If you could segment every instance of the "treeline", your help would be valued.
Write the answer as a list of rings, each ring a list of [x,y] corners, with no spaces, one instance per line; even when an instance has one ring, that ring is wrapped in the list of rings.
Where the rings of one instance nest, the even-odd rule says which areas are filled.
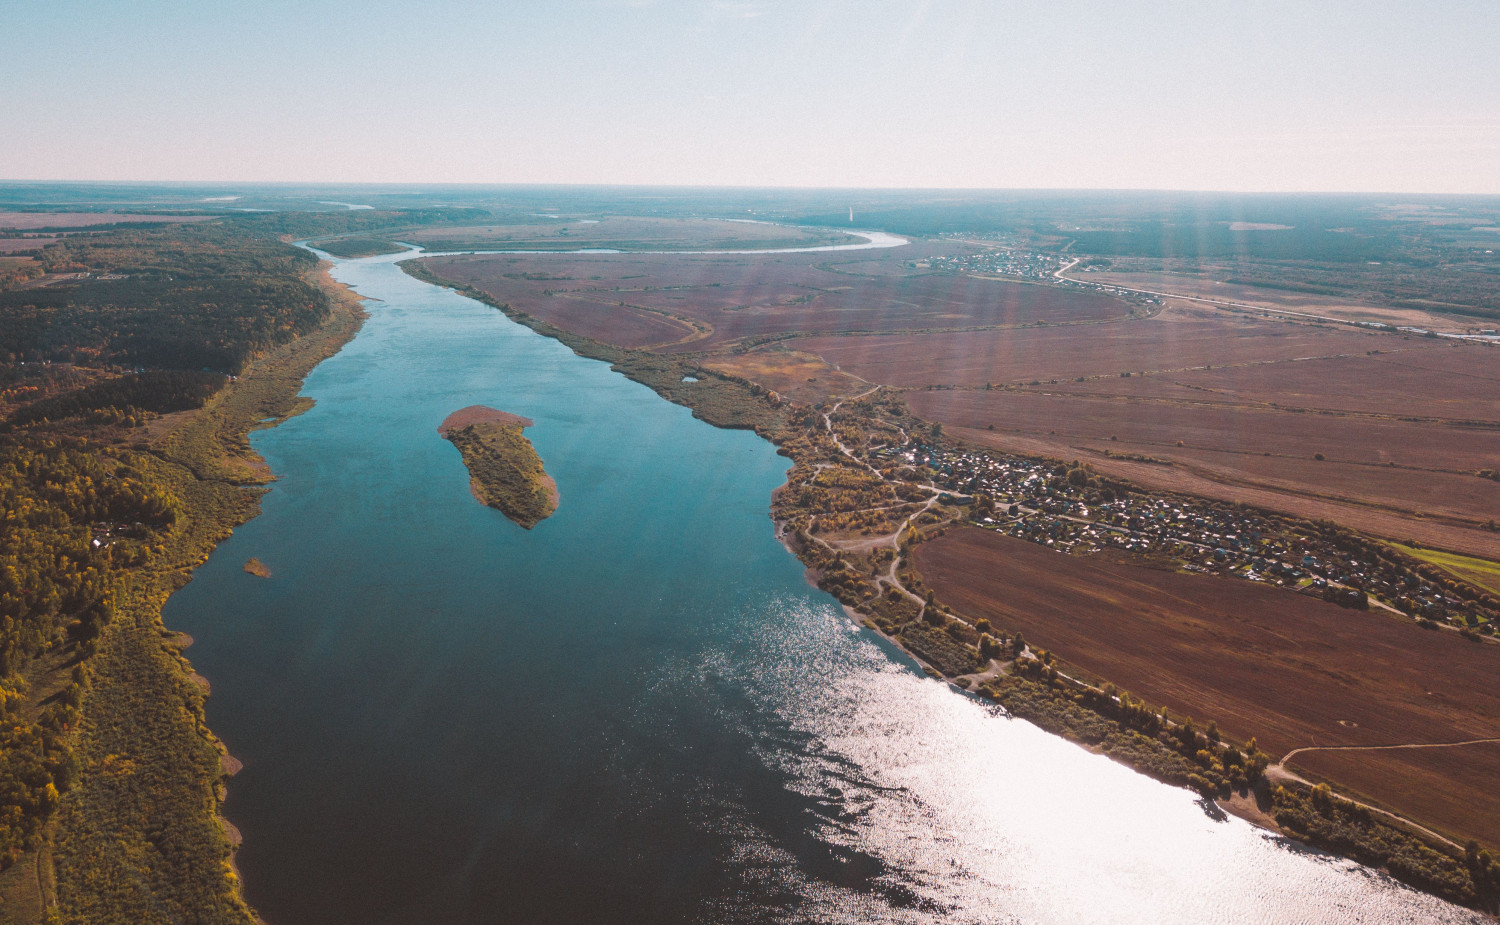
[[[86,641],[108,615],[103,571],[113,564],[131,564],[143,558],[152,532],[171,527],[178,514],[173,499],[140,481],[135,470],[107,456],[85,441],[69,438],[7,439],[0,441],[0,677],[6,676],[63,639],[64,632]]]
[[[40,703],[28,702],[27,669],[45,654],[70,646],[86,654],[113,613],[108,578],[112,568],[142,562],[160,535],[177,521],[176,501],[140,480],[136,471],[79,439],[0,440],[0,869],[36,845],[61,792],[70,787],[77,769],[66,746],[66,733],[77,721],[83,674],[77,670],[62,691]]]
[[[27,282],[43,275],[44,271],[39,263],[33,260],[24,260],[16,259],[6,260],[0,259],[0,288]],[[13,258],[20,255],[11,254]]]
[[[76,775],[76,764],[62,740],[67,719],[76,718],[77,695],[70,696],[42,722],[33,722],[21,715],[20,704],[25,700],[25,686],[12,679],[0,681],[0,871],[17,862],[23,852],[37,845],[43,827],[57,805],[61,793],[71,785]]]
[[[117,231],[109,234],[65,237],[43,249],[38,259],[48,272],[103,272],[141,276],[170,276],[177,280],[264,276],[297,277],[316,266],[316,258],[307,251],[224,222]]]
[[[171,413],[200,407],[228,382],[224,374],[193,370],[151,370],[96,382],[70,392],[35,401],[15,412],[6,420],[5,426],[11,428],[74,418],[83,418],[96,423],[138,423],[143,413]]]
[[[1288,834],[1374,867],[1384,867],[1396,878],[1454,902],[1494,911],[1500,901],[1500,870],[1490,853],[1471,840],[1462,858],[1435,850],[1422,840],[1380,821],[1370,810],[1335,796],[1326,784],[1320,784],[1308,791],[1278,786],[1273,792],[1274,819]]]
[[[449,207],[442,208],[399,210],[352,210],[336,212],[281,212],[249,213],[229,218],[235,227],[251,231],[279,235],[301,240],[326,235],[358,233],[390,228],[423,226],[432,224],[483,221],[492,215],[484,209]]]
[[[313,255],[264,233],[219,221],[200,225],[126,229],[75,236],[48,245],[32,265],[51,273],[87,274],[27,290],[0,281],[0,394],[13,409],[0,435],[0,869],[40,844],[49,818],[77,774],[70,748],[89,674],[84,663],[112,615],[115,570],[145,564],[177,521],[178,503],[128,465],[89,441],[22,428],[66,419],[83,424],[134,423],[147,412],[170,412],[199,406],[257,354],[316,328],[332,311],[327,297],[305,279],[318,263]],[[72,675],[60,669],[73,661]]]

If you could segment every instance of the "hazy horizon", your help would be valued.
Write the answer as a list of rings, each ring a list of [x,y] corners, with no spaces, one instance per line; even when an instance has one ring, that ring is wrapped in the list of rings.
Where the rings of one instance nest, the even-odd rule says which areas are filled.
[[[1216,188],[1158,187],[998,187],[810,185],[780,184],[753,185],[729,183],[703,184],[660,182],[620,183],[577,181],[481,181],[390,180],[240,179],[165,178],[161,179],[102,179],[86,177],[57,177],[41,178],[0,176],[0,187],[45,186],[116,187],[173,187],[190,190],[252,189],[262,187],[314,190],[345,188],[389,191],[408,188],[423,190],[632,190],[726,192],[858,193],[881,194],[1016,194],[1100,196],[1109,194],[1253,197],[1363,197],[1408,196],[1425,199],[1455,198],[1500,199],[1500,188],[1493,192],[1433,192],[1387,189],[1289,189],[1243,190]]]
[[[1077,3],[1064,12],[1036,3],[725,0],[576,0],[542,5],[448,1],[424,6],[276,0],[248,8],[161,2],[120,7],[91,0],[23,4],[9,14],[0,53],[29,82],[0,100],[0,176],[12,181],[246,183],[255,182],[715,187],[720,188],[1500,194],[1500,8],[1482,2],[1292,4]]]

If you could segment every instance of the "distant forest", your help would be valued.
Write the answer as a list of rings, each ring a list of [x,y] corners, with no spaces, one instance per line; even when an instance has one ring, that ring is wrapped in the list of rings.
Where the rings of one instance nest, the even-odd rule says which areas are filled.
[[[854,192],[855,226],[911,235],[967,235],[1068,255],[1160,262],[1172,270],[1232,267],[1235,282],[1360,299],[1380,304],[1419,308],[1481,318],[1500,318],[1500,231],[1500,199],[1487,197],[1174,193],[1160,192],[1094,193],[1060,192],[990,192],[971,196],[870,194],[862,205]],[[850,227],[848,207],[835,211],[789,213],[786,219],[818,226]]]
[[[0,293],[0,360],[15,362],[64,362],[239,372],[256,353],[315,328],[329,313],[327,297],[302,278],[317,265],[312,254],[270,238],[220,226],[186,226],[66,239],[43,250],[40,260],[48,273],[89,273],[87,278]]]

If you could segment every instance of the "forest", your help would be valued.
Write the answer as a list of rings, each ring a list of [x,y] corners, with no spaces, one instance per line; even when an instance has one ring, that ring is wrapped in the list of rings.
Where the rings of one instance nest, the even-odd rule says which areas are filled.
[[[191,370],[148,370],[97,381],[75,390],[34,401],[9,416],[0,427],[8,428],[82,418],[92,423],[136,425],[143,422],[147,413],[171,413],[200,407],[227,382],[226,376],[216,372]]]
[[[76,670],[62,689],[40,703],[27,696],[36,674],[32,667],[51,652],[65,651],[73,662],[81,661],[112,614],[110,571],[146,560],[158,538],[175,523],[179,512],[176,500],[139,480],[137,470],[76,438],[37,438],[0,442],[0,719],[0,868],[8,866],[36,842],[61,793],[69,788],[76,772],[65,735],[77,721],[82,673]]]

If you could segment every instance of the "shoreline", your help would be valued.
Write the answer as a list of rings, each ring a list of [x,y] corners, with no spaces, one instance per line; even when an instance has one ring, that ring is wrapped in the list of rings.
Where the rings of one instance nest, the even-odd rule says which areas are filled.
[[[135,910],[141,920],[151,917],[118,894],[111,877],[140,878],[138,856],[150,856],[154,828],[168,824],[179,831],[182,851],[196,856],[190,881],[134,887],[154,897],[165,890],[167,907],[206,914],[199,897],[213,895],[216,921],[262,922],[246,901],[235,859],[238,829],[222,813],[229,778],[243,766],[208,726],[205,711],[208,681],[195,673],[185,651],[192,639],[164,625],[162,607],[234,530],[260,514],[260,499],[276,476],[247,440],[253,430],[275,426],[312,407],[299,393],[309,372],[355,337],[367,316],[360,296],[331,277],[332,263],[322,261],[304,277],[330,299],[329,315],[316,329],[267,352],[207,403],[150,440],[140,458],[149,480],[182,499],[183,517],[155,559],[118,575],[116,619],[106,626],[90,671],[92,679],[75,745],[81,768],[78,781],[63,798],[51,851],[54,891],[47,905],[73,920],[88,920],[92,910]],[[155,805],[168,816],[121,815],[121,802],[128,806]],[[123,778],[115,769],[123,760],[138,771]]]
[[[421,264],[420,257],[444,255],[415,254],[397,262],[399,267],[414,279],[447,289],[490,306],[538,334],[559,341],[580,356],[610,363],[613,370],[652,389],[662,398],[689,408],[695,417],[713,426],[732,429],[752,429],[791,459],[791,453],[766,430],[751,421],[728,421],[705,404],[694,403],[692,391],[673,387],[685,375],[704,376],[704,370],[686,359],[617,347],[570,332],[514,310],[475,287],[445,280]],[[1364,864],[1418,891],[1430,893],[1462,907],[1489,912],[1395,875],[1391,868],[1361,860],[1354,853],[1286,829],[1272,813],[1262,809],[1255,796],[1258,788],[1281,787],[1263,778],[1245,790],[1233,791],[1227,796],[1198,792],[1221,813],[1239,818],[1270,834]],[[958,685],[900,640],[874,626],[874,618],[864,619],[848,602],[834,595],[855,627],[874,631],[923,668],[924,673],[946,681],[953,689],[985,701],[982,695]],[[1025,719],[1049,734],[1056,735],[1168,785],[1194,790],[1183,781],[1169,779],[1126,757],[1089,744],[1043,722],[1036,715],[1018,716],[1007,709],[1008,717]],[[774,516],[776,499],[791,486],[791,477],[771,493],[772,518],[776,539],[805,566],[804,578],[813,586],[825,591],[819,581],[821,572],[792,545],[787,521]],[[1393,814],[1392,818],[1405,825],[1379,823],[1380,827],[1432,848],[1428,840],[1406,827],[1424,828],[1418,823]],[[729,375],[710,374],[744,388],[748,397],[760,401],[764,396],[749,394],[749,383]],[[1335,793],[1334,803],[1345,801]],[[672,367],[664,376],[663,367]]]
[[[276,427],[310,409],[315,401],[300,394],[307,376],[319,365],[339,352],[358,335],[368,317],[368,311],[362,307],[366,299],[332,277],[333,262],[321,258],[313,275],[317,284],[328,296],[332,302],[329,318],[319,329],[278,349],[289,352],[299,345],[313,347],[314,357],[304,367],[294,359],[288,358],[294,373],[284,379],[290,382],[290,403],[285,412],[270,420],[256,420],[248,424],[244,436],[254,431]],[[228,794],[228,782],[245,768],[243,761],[233,755],[222,741],[214,737],[220,756],[221,777],[217,785],[217,801],[215,818],[231,848],[227,862],[233,877],[237,899],[250,910],[257,923],[265,924],[245,899],[242,876],[236,862],[236,856],[244,841],[242,833],[222,811]],[[253,466],[264,473],[267,484],[277,478],[268,463],[246,443],[244,449]],[[271,578],[271,570],[253,557],[242,569],[247,573],[263,579]],[[270,369],[260,370],[262,360],[255,365],[265,379],[279,379],[283,370],[273,361]],[[254,512],[229,531],[260,515],[260,507],[257,499]],[[259,569],[252,570],[251,563],[255,563]],[[339,318],[341,309],[347,317]],[[254,380],[254,373],[244,378]]]

